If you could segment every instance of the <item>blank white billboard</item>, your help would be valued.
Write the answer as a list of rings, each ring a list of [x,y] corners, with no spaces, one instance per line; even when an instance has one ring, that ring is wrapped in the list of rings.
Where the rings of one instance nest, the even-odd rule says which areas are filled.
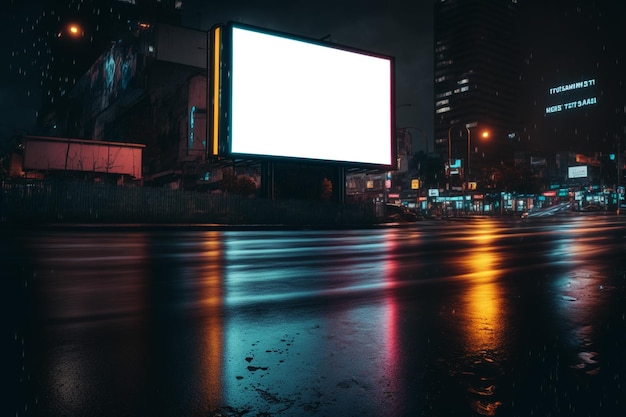
[[[231,25],[232,49],[230,76],[230,153],[236,155],[269,156],[383,165],[392,166],[393,114],[393,58],[370,55],[266,32],[243,26]]]

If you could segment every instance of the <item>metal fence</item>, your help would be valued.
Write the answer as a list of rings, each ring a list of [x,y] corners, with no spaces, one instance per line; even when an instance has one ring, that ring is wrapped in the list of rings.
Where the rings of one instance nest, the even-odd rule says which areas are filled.
[[[374,204],[364,202],[345,204],[326,202],[291,200],[274,200],[198,192],[134,186],[118,186],[109,184],[66,181],[44,181],[20,180],[1,183],[0,207],[0,222],[5,223],[87,222],[92,223],[167,223],[242,224],[327,225],[373,224],[379,221]]]

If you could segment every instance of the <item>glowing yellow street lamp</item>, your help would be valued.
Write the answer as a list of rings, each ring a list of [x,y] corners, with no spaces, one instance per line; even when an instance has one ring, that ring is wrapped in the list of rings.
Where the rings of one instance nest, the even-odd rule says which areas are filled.
[[[83,34],[82,28],[78,25],[73,23],[68,26],[68,31],[71,37],[81,37]]]
[[[66,35],[73,38],[78,38],[83,37],[84,33],[81,26],[75,23],[70,23],[61,31],[57,33],[57,37],[61,38],[65,36]]]

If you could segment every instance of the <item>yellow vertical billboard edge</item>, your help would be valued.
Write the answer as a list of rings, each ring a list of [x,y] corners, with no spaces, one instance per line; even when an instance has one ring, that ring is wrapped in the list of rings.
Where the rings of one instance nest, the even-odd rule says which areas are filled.
[[[212,156],[218,156],[219,150],[219,139],[220,105],[220,80],[221,58],[221,28],[218,26],[213,29],[213,75],[212,79],[213,87],[212,126]]]

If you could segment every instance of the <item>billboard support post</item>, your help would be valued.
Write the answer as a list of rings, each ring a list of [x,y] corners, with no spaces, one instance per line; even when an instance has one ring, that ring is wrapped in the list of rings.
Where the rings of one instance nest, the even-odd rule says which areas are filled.
[[[274,200],[275,196],[275,167],[273,161],[265,161],[262,163],[261,178],[261,184],[263,197]]]
[[[616,157],[617,163],[617,182],[616,193],[617,209],[616,214],[619,215],[620,213],[620,208],[621,204],[619,191],[620,187],[621,165],[620,167],[621,141],[621,137],[618,137],[618,146],[617,159]]]

